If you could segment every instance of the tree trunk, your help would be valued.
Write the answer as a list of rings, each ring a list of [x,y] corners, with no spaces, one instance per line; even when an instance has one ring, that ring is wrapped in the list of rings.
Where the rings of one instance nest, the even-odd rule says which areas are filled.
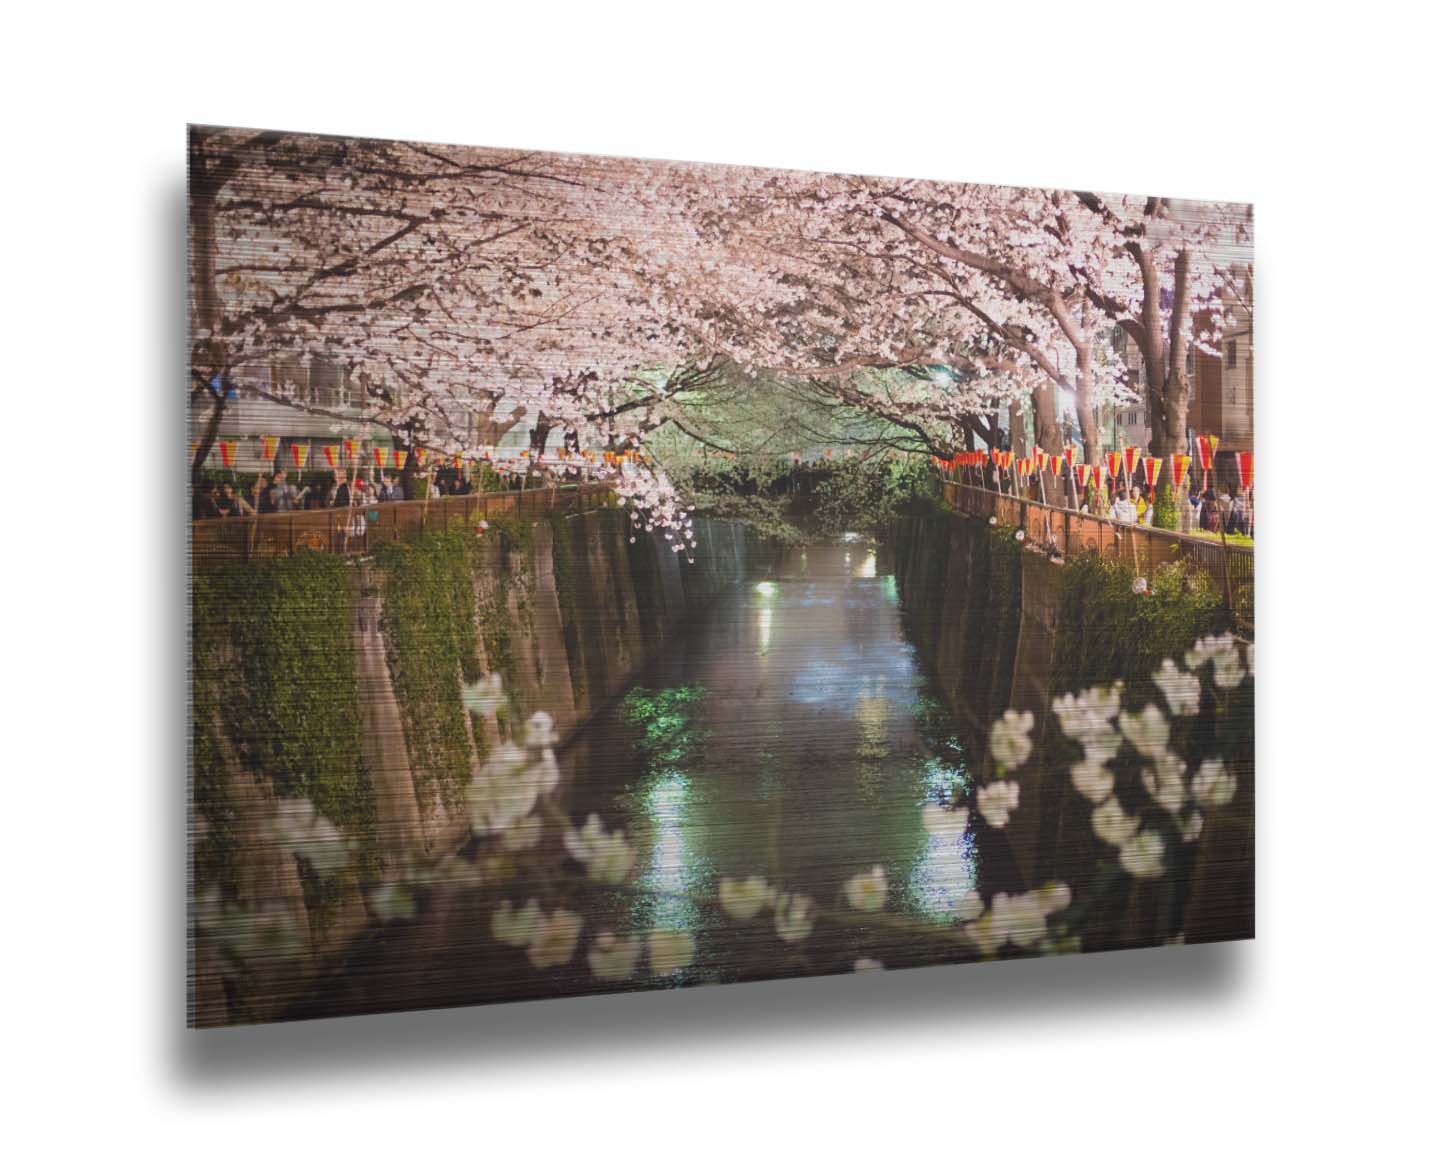
[[[1010,431],[1011,448],[1017,459],[1023,459],[1029,454],[1026,439],[1023,402],[1018,399],[1010,402],[1008,415]]]
[[[1059,454],[1063,447],[1062,439],[1056,416],[1053,384],[1048,382],[1032,390],[1031,399],[1035,422],[1035,442],[1043,450],[1052,455]]]
[[[213,405],[204,430],[195,447],[190,469],[191,484],[198,484],[203,463],[217,439],[229,389],[229,378],[220,335],[220,306],[214,275],[214,205],[218,186],[207,170],[205,153],[201,141],[192,135],[188,150],[190,291],[192,295],[190,357],[191,384]],[[218,378],[218,396],[210,383]]]

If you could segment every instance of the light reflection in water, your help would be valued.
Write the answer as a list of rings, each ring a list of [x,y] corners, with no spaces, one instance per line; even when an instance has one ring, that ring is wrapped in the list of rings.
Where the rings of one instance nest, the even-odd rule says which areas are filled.
[[[952,917],[960,898],[977,887],[979,866],[973,828],[968,828],[963,836],[943,839],[926,833],[926,848],[917,858],[904,887],[907,902],[914,911],[928,919],[946,922]],[[935,756],[924,765],[924,802],[953,807],[966,799],[971,789],[970,777],[966,770],[941,756]],[[951,740],[945,740],[942,745],[952,756],[960,751]]]
[[[759,649],[762,654],[768,652],[770,644],[773,615],[773,609],[767,606],[760,609],[758,616],[759,628]]]
[[[648,863],[640,878],[640,889],[659,898],[645,901],[641,910],[642,928],[691,929],[696,925],[696,910],[686,895],[695,887],[698,862],[687,841],[686,817],[690,793],[690,781],[683,773],[672,771],[655,774],[645,792],[642,808],[654,842]]]
[[[877,563],[877,554],[874,549],[870,549],[865,558],[855,569],[853,574],[856,579],[870,579],[876,577]]]

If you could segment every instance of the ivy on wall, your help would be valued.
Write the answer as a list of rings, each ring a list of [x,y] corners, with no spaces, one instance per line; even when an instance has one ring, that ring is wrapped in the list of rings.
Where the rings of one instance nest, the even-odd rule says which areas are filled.
[[[577,576],[571,523],[567,518],[557,515],[550,519],[552,542],[552,565],[562,628],[562,637],[566,653],[572,692],[572,699],[576,706],[580,705],[583,697],[585,678],[584,647],[581,641],[576,582]]]
[[[361,755],[361,722],[353,634],[355,589],[345,560],[310,551],[291,556],[196,574],[192,587],[194,804],[205,821],[205,837],[196,848],[196,884],[217,883],[224,897],[235,897],[235,819],[222,743],[228,739],[242,765],[269,781],[278,795],[305,797],[356,845],[359,876],[371,874],[378,858],[373,795]],[[339,897],[340,881],[323,882],[301,869],[311,910],[331,908]]]
[[[418,799],[424,809],[437,799],[448,806],[456,802],[471,773],[469,733],[461,692],[462,682],[478,679],[482,670],[478,655],[478,622],[473,579],[477,547],[473,534],[459,530],[426,534],[413,543],[388,545],[376,550],[376,559],[385,578],[383,624],[394,686],[405,719],[406,741]],[[492,661],[490,669],[505,672]]]

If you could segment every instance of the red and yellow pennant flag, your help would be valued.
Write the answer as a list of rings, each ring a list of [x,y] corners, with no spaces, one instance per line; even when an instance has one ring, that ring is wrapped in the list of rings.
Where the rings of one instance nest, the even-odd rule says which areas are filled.
[[[358,457],[359,445],[357,439],[344,439],[343,444],[346,458],[352,461]]]
[[[262,460],[268,463],[273,462],[277,453],[279,442],[279,437],[274,435],[265,435],[261,437],[261,450]]]
[[[1160,469],[1162,461],[1158,458],[1145,457],[1143,461],[1144,474],[1146,483],[1153,488],[1157,484],[1160,473]]]
[[[1138,446],[1134,445],[1128,445],[1124,450],[1125,471],[1127,478],[1131,477],[1135,474],[1138,452]]]
[[[1013,462],[1014,456],[1012,451],[1007,450],[1002,453],[1002,459],[1001,466],[1003,470],[1010,471]]]
[[[333,469],[337,466],[338,462],[340,449],[338,445],[326,444],[322,446],[322,450],[327,466]]]
[[[1254,460],[1252,452],[1238,452],[1237,459],[1242,488],[1248,490],[1253,487],[1254,471]]]
[[[219,443],[220,454],[223,467],[228,468],[234,467],[237,442],[232,440],[221,440]]]
[[[309,444],[291,443],[290,448],[291,457],[295,468],[302,469],[305,465],[306,460],[308,456]]]
[[[453,457],[453,466],[457,471],[462,469],[464,461],[462,455],[456,453]]]
[[[1196,439],[1196,447],[1200,465],[1203,471],[1208,472],[1213,468],[1214,456],[1215,451],[1218,446],[1218,437],[1213,435],[1198,435]]]
[[[1074,469],[1078,488],[1083,491],[1084,487],[1086,486],[1088,474],[1090,470],[1090,466],[1082,463],[1074,466]]]
[[[1106,457],[1109,477],[1113,480],[1117,478],[1119,474],[1123,458],[1120,451],[1117,450],[1108,452]]]
[[[1051,473],[1055,476],[1059,476],[1061,472],[1061,468],[1063,461],[1063,456],[1060,454],[1053,454],[1048,457]]]
[[[1171,456],[1172,477],[1175,488],[1179,489],[1183,486],[1190,462],[1190,457],[1178,453]]]
[[[397,469],[404,469],[408,457],[406,451],[397,448],[392,450],[393,465]]]
[[[1063,450],[1064,459],[1067,466],[1074,467],[1074,450],[1073,445],[1066,444]]]
[[[372,456],[376,467],[384,469],[385,464],[385,449],[382,447],[372,447]]]
[[[418,445],[414,450],[417,467],[423,467],[425,462],[426,454],[428,450],[424,447]]]

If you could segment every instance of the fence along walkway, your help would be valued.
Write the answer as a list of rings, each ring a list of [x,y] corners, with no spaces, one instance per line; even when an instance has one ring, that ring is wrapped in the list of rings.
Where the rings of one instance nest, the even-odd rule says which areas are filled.
[[[1149,579],[1160,565],[1178,562],[1206,575],[1221,592],[1228,608],[1245,624],[1253,623],[1253,549],[1142,525],[1121,524],[1103,517],[1043,504],[952,481],[941,481],[945,505],[953,510],[973,517],[994,518],[1001,525],[1024,531],[1027,541],[1050,549],[1060,556],[1073,556],[1089,550],[1111,558]]]
[[[469,525],[508,513],[524,513],[533,515],[570,514],[604,506],[611,490],[604,484],[539,487],[525,491],[502,491],[355,506],[195,521],[192,525],[192,564],[197,567],[224,561],[246,561],[294,554],[302,549],[362,557],[379,544],[416,539],[428,530],[444,530],[453,525]]]

